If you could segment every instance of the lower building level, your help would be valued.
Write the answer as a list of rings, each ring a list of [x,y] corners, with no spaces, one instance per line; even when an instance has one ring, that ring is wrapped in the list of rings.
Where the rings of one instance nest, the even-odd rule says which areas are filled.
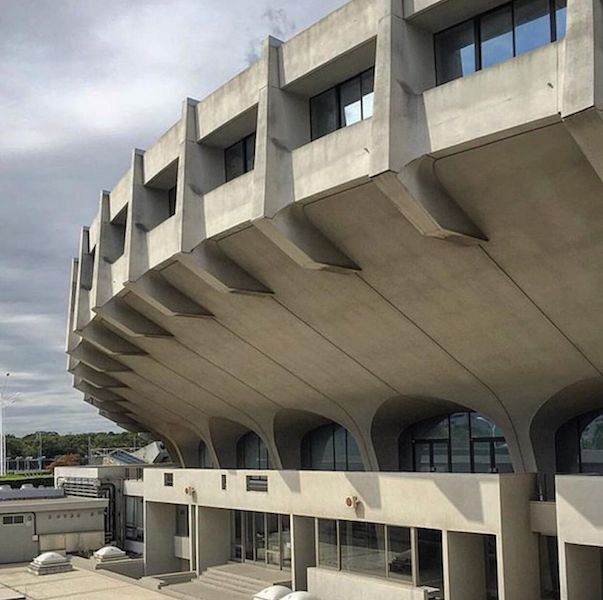
[[[125,510],[123,538],[130,551],[144,555],[145,576],[184,574],[202,584],[231,587],[229,565],[247,565],[246,571],[260,574],[255,578],[288,585],[296,590],[307,590],[320,600],[349,600],[355,598],[465,600],[603,600],[603,522],[600,499],[603,495],[603,477],[583,475],[557,475],[554,493],[546,500],[541,479],[533,474],[495,473],[419,473],[146,468],[142,479],[122,482],[123,495],[115,504]],[[78,467],[61,469],[60,477],[77,476]]]

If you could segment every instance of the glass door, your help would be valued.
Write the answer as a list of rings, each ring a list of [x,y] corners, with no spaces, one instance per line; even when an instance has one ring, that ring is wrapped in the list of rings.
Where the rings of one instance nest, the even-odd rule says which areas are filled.
[[[279,519],[277,514],[266,514],[266,544],[267,548],[266,551],[267,563],[273,565],[280,567],[281,565],[281,547],[280,542]]]
[[[254,545],[255,555],[254,560],[258,562],[266,562],[267,555],[266,554],[266,526],[265,519],[266,515],[263,513],[253,513],[254,517]]]
[[[231,555],[233,560],[239,561],[256,562],[277,567],[281,569],[289,569],[291,564],[290,519],[289,515],[283,515],[268,513],[233,511],[232,524],[232,544]]]
[[[233,521],[232,526],[232,530],[233,534],[232,539],[232,549],[231,556],[232,560],[239,562],[243,561],[243,553],[244,547],[242,535],[243,531],[243,514],[239,511],[232,511],[232,517]]]

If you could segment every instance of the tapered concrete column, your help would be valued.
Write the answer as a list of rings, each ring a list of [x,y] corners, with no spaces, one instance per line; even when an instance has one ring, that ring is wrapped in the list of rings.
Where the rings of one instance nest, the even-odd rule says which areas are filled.
[[[569,544],[561,542],[559,546],[560,578],[560,584],[561,600],[600,600],[603,596],[601,564],[601,551],[599,547]]]
[[[177,228],[180,233],[180,251],[189,252],[206,238],[203,204],[203,195],[211,187],[208,183],[209,176],[208,171],[211,164],[204,155],[202,147],[197,143],[199,136],[199,129],[197,111],[198,101],[188,98],[183,101],[180,134],[180,147],[178,167],[176,209]]]
[[[483,600],[486,592],[486,578],[484,548],[484,539],[482,535],[445,531],[443,537],[444,586],[447,600]]]
[[[75,332],[75,322],[77,309],[78,283],[79,259],[73,259],[70,271],[70,288],[68,310],[68,324],[67,328],[65,348],[68,353],[74,348],[76,347],[80,340],[80,338]],[[68,368],[72,367],[71,357],[68,358]]]
[[[315,525],[315,520],[310,517],[303,517],[291,515],[291,550],[292,572],[292,583],[294,591],[307,590],[307,568],[316,566]]]
[[[147,212],[150,208],[144,183],[144,150],[134,150],[132,156],[131,170],[132,176],[132,187],[126,229],[125,252],[128,261],[127,282],[136,281],[148,268],[148,255],[146,243],[147,221]]]
[[[92,292],[94,281],[94,268],[95,256],[90,254],[89,233],[89,228],[83,228],[81,232],[79,256],[77,267],[75,287],[73,331],[78,333],[89,323],[93,316],[91,312]]]
[[[601,179],[603,178],[603,5],[600,0],[568,0],[567,13],[567,28],[563,68],[563,86],[561,102],[561,114],[569,131]]]
[[[303,268],[344,272],[359,270],[353,261],[331,243],[306,217],[302,206],[296,206],[292,157],[292,150],[309,141],[309,121],[307,100],[289,93],[281,89],[280,78],[281,70],[279,48],[282,42],[270,36],[264,43],[262,58],[267,68],[267,85],[260,92],[256,138],[256,161],[254,171],[254,213],[259,217],[254,223],[258,229],[295,262]]]
[[[499,600],[533,600],[539,597],[540,585],[538,540],[536,534],[531,532],[530,501],[535,498],[535,476],[527,475],[500,476],[500,489],[501,533],[497,537],[497,560]]]
[[[435,173],[434,159],[429,156],[431,146],[422,93],[435,85],[435,75],[432,34],[407,23],[403,18],[401,2],[390,0],[387,12],[378,25],[374,107],[370,163],[370,173],[379,188],[422,235],[466,243],[475,243],[486,238],[442,186]]]

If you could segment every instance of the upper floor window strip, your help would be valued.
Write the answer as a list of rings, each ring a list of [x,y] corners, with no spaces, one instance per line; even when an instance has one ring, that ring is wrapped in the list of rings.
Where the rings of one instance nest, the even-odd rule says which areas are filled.
[[[373,112],[374,84],[374,68],[371,68],[317,95],[310,99],[311,135],[312,141],[339,129],[353,124],[372,116]]]
[[[563,38],[566,30],[567,8],[567,0],[514,0],[494,9],[458,24],[435,35],[434,39],[437,83],[439,85],[497,64]]]

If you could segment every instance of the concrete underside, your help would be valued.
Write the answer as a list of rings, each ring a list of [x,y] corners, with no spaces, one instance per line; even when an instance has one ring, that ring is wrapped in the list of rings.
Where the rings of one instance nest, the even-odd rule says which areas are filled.
[[[306,413],[308,423],[321,418],[339,421],[357,436],[368,468],[396,469],[394,441],[404,428],[422,418],[461,406],[486,414],[503,428],[512,450],[516,470],[536,468],[530,429],[545,403],[561,394],[576,415],[581,401],[587,411],[602,386],[603,344],[600,334],[603,318],[603,274],[599,262],[603,247],[603,185],[563,125],[554,125],[437,160],[437,177],[489,240],[468,247],[420,235],[371,181],[304,206],[310,221],[362,269],[348,274],[299,268],[253,225],[219,239],[219,248],[275,294],[262,296],[219,293],[177,262],[160,271],[166,280],[213,314],[215,318],[169,317],[138,296],[128,292],[124,301],[174,336],[130,338],[149,355],[119,357],[131,371],[110,374],[128,387],[113,390],[128,400],[140,420],[161,430],[186,428],[218,446],[226,431],[237,427],[253,429],[270,443],[274,439],[282,459],[287,449],[278,448],[278,432],[299,425]],[[551,440],[535,451],[544,469],[551,465]],[[560,425],[564,417],[553,410]]]
[[[603,389],[603,339],[603,272],[599,264],[603,249],[603,185],[562,124],[554,125],[437,160],[436,171],[440,181],[489,239],[479,245],[465,246],[421,236],[372,182],[306,205],[305,212],[313,224],[362,269],[349,274],[299,268],[253,225],[220,239],[219,247],[234,261],[275,293],[262,296],[218,293],[177,262],[161,270],[165,279],[213,314],[215,318],[168,317],[138,296],[128,293],[125,301],[173,336],[130,338],[149,355],[119,357],[131,371],[110,374],[128,387],[113,390],[139,408],[138,419],[161,430],[187,428],[217,445],[231,428],[253,429],[268,441],[304,420],[332,419],[348,427],[358,439],[368,468],[395,469],[393,444],[399,433],[414,421],[461,406],[482,412],[502,427],[511,445],[516,470],[536,468],[529,430],[543,406],[560,394],[578,412],[577,401],[589,408],[595,392]],[[535,450],[543,467],[550,466],[551,440]],[[564,416],[553,410],[556,419],[562,423]]]

